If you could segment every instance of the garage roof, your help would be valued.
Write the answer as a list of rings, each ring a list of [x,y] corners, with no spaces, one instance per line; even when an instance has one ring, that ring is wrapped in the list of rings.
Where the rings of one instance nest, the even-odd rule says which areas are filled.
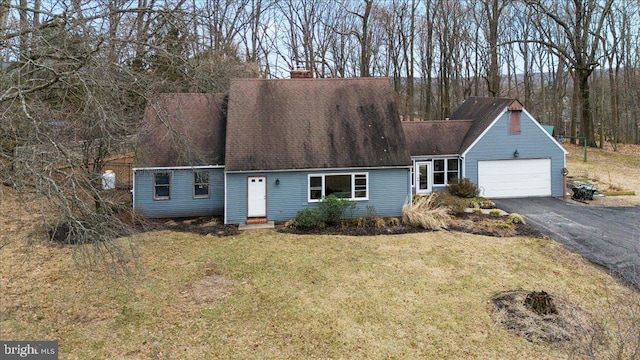
[[[459,149],[459,153],[463,154],[474,142],[493,122],[505,109],[514,106],[522,110],[522,105],[517,99],[507,98],[477,97],[470,97],[463,102],[453,113],[450,117],[450,120],[474,120],[462,142]]]

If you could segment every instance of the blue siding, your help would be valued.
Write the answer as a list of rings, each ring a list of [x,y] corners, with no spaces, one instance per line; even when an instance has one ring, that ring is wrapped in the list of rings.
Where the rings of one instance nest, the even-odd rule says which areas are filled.
[[[535,120],[528,116],[526,112],[520,112],[520,124],[521,134],[512,136],[509,132],[509,112],[505,112],[489,130],[473,147],[469,149],[465,157],[465,177],[478,184],[478,161],[487,160],[513,160],[513,152],[517,149],[519,153],[519,159],[551,159],[552,196],[563,196],[563,182],[561,170],[565,166],[564,159],[564,153],[557,143],[546,134],[544,129],[540,128]]]
[[[306,207],[317,206],[317,203],[308,203],[308,174],[317,174],[348,173],[355,172],[360,173],[367,172],[369,176],[369,200],[363,201],[356,201],[356,208],[352,216],[357,217],[365,216],[367,205],[374,206],[378,215],[385,217],[397,217],[401,216],[403,204],[407,201],[411,191],[410,187],[409,168],[404,169],[348,170],[326,171],[299,171],[256,173],[227,173],[227,205],[225,217],[225,222],[229,224],[244,223],[247,219],[247,176],[265,176],[267,180],[267,219],[274,221],[286,221],[295,218],[297,212]],[[279,179],[279,186],[275,181]]]
[[[215,216],[223,215],[224,199],[224,169],[220,168],[210,169],[200,169],[196,171],[208,171],[210,184],[209,189],[209,198],[193,198],[193,169],[181,169],[151,170],[139,169],[135,171],[134,194],[134,208],[140,211],[148,218]],[[154,178],[154,172],[171,172],[170,195],[170,200],[154,200],[153,194]]]

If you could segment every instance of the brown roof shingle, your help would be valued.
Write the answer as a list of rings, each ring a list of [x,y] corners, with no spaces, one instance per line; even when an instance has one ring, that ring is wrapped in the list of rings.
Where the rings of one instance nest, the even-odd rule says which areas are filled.
[[[232,81],[229,95],[226,158],[225,169],[231,171],[366,167],[407,166],[411,164],[396,106],[391,81],[385,78],[355,78],[351,79],[289,79],[281,80],[237,79]]]
[[[226,125],[225,112],[227,99],[226,94],[175,93],[159,94],[157,98],[149,102],[144,115],[138,157],[141,166],[153,167],[172,166],[191,166],[224,164],[225,158],[225,145]]]
[[[468,148],[485,130],[497,117],[501,112],[507,108],[513,103],[519,101],[511,98],[477,97],[470,97],[465,100],[453,113],[450,117],[450,120],[474,120],[464,139],[459,150],[460,154],[464,153]]]
[[[449,155],[458,154],[462,143],[468,131],[472,124],[472,120],[457,120],[455,121],[431,121],[403,122],[402,124],[406,140],[411,156],[430,155]]]

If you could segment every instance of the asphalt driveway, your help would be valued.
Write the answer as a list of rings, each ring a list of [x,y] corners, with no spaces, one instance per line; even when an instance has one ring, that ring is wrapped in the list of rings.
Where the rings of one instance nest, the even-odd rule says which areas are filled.
[[[522,198],[518,199],[501,199],[493,200],[499,208],[511,213],[517,213],[523,216],[528,224],[560,243],[572,251],[581,255],[592,262],[602,266],[640,288],[640,207],[597,207],[592,203],[586,206],[576,203],[571,200],[564,201],[553,198]]]

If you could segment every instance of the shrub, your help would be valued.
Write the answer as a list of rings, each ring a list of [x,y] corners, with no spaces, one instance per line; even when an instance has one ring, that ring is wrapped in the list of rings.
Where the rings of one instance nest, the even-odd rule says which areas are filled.
[[[354,223],[355,219],[349,219],[343,218],[338,222],[338,226],[343,229],[349,228],[350,227],[354,225]]]
[[[382,217],[376,216],[377,217],[370,218],[368,222],[370,225],[371,226],[377,228],[382,228],[386,226],[386,222],[385,221]]]
[[[378,216],[375,206],[371,205],[367,205],[366,208],[366,213],[365,217],[370,219]]]
[[[325,197],[320,201],[319,206],[319,210],[321,214],[323,219],[327,224],[334,225],[339,223],[340,219],[342,219],[344,215],[344,211],[347,209],[351,209],[355,208],[355,203],[351,201],[344,199],[338,198],[332,194]]]
[[[526,224],[526,223],[523,217],[520,215],[516,213],[513,213],[509,215],[507,219],[507,222],[513,224]]]
[[[460,197],[467,198],[471,198],[479,196],[479,190],[475,184],[471,182],[468,178],[462,178],[455,182],[449,184],[447,187],[448,192],[453,195]]]
[[[359,228],[363,228],[367,226],[367,219],[360,217],[353,220],[354,225]]]
[[[479,208],[475,208],[472,210],[473,214],[482,214],[482,210]]]
[[[495,209],[496,207],[495,203],[490,200],[481,197],[477,197],[472,199],[469,201],[469,207],[473,208],[488,209]]]
[[[400,219],[393,217],[395,218],[389,218],[388,221],[388,226],[399,226],[400,224]]]
[[[323,228],[325,225],[321,211],[317,208],[305,208],[297,212],[295,220],[295,224],[296,228],[304,229]]]
[[[442,228],[446,228],[451,219],[450,210],[448,207],[439,206],[433,201],[435,198],[433,194],[426,197],[422,197],[414,198],[412,204],[405,204],[403,207],[403,222],[410,225],[420,227],[431,230],[438,230]]]
[[[500,216],[501,214],[502,213],[498,210],[491,210],[489,213],[489,215],[494,216]]]

